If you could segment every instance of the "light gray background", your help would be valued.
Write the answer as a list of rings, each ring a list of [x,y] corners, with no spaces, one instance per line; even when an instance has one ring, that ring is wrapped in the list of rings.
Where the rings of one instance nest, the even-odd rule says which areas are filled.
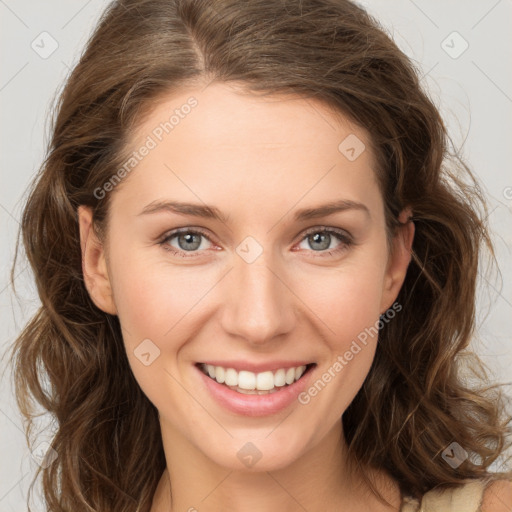
[[[510,339],[512,309],[511,240],[512,200],[512,129],[512,33],[512,0],[363,0],[362,4],[388,29],[404,52],[413,59],[422,70],[424,84],[440,108],[455,143],[483,183],[490,205],[489,222],[493,232],[502,279],[490,280],[490,286],[478,299],[479,338],[472,344],[495,374],[493,381],[511,382],[512,350]],[[104,0],[86,0],[60,1],[0,0],[0,36],[2,45],[0,70],[1,144],[0,168],[1,176],[0,199],[0,295],[2,332],[0,347],[2,353],[10,346],[17,333],[38,306],[37,294],[24,260],[17,267],[19,299],[14,296],[8,278],[25,190],[43,159],[50,101],[69,73],[101,12],[108,2]],[[25,498],[36,464],[26,446],[20,417],[14,402],[8,371],[0,381],[0,511],[26,511]],[[33,500],[34,511],[44,510],[40,502]],[[53,43],[52,37],[59,47],[47,57]],[[467,43],[469,47],[459,56]]]

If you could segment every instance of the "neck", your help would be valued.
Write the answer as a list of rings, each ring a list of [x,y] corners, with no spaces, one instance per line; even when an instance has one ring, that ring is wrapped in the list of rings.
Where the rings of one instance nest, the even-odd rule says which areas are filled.
[[[397,484],[383,472],[372,473],[375,484],[383,496],[392,503],[392,507],[385,506],[371,493],[361,476],[350,470],[346,460],[346,445],[340,421],[338,426],[327,434],[315,447],[286,467],[272,471],[236,470],[221,467],[197,451],[195,447],[183,440],[178,441],[169,431],[162,428],[167,467],[163,474],[156,491],[151,512],[174,512],[179,511],[198,512],[222,512],[229,504],[229,510],[234,512],[279,510],[283,512],[294,512],[303,509],[313,512],[322,510],[355,511],[369,510],[381,512],[394,512],[400,509],[400,495]]]

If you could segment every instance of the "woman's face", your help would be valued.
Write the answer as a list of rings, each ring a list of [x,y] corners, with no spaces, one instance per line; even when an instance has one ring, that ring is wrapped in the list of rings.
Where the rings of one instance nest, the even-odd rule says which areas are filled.
[[[80,208],[84,269],[90,294],[99,307],[119,316],[129,362],[140,387],[159,411],[164,444],[228,468],[268,470],[285,467],[342,429],[340,418],[368,375],[376,347],[375,327],[381,314],[393,305],[405,275],[413,233],[411,225],[393,241],[393,254],[388,256],[383,202],[377,182],[367,132],[340,119],[316,100],[253,97],[219,83],[173,95],[160,103],[134,135],[131,145],[138,162],[117,187],[111,183],[102,189],[112,194],[106,242],[102,247],[90,229],[90,210]]]

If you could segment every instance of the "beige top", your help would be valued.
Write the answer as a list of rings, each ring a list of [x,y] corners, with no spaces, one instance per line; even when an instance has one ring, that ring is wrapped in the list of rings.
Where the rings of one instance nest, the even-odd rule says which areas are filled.
[[[447,489],[433,489],[424,494],[420,500],[410,497],[404,496],[403,503],[399,512],[480,512],[484,489],[490,480],[488,479],[475,479],[457,488]]]

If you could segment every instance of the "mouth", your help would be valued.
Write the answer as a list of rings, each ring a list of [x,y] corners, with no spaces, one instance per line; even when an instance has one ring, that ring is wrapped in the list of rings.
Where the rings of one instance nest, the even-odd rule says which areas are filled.
[[[302,379],[312,370],[316,363],[311,363],[304,365],[286,367],[258,372],[243,370],[238,371],[234,368],[204,363],[197,363],[196,365],[201,372],[209,378],[224,387],[241,394],[248,395],[269,395],[286,389]]]

